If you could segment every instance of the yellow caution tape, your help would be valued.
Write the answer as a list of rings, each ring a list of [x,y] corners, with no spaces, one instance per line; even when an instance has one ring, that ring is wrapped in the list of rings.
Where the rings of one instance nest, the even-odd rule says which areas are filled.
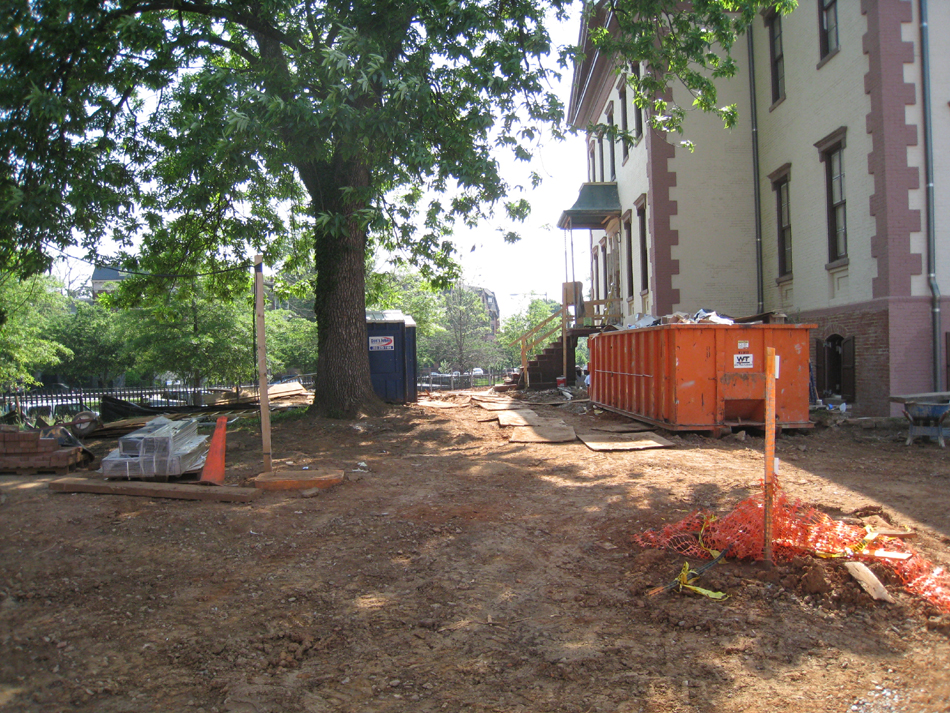
[[[878,537],[878,533],[874,531],[873,527],[869,525],[865,525],[866,534],[864,538],[857,543],[852,547],[846,547],[842,552],[830,552],[814,551],[815,555],[822,558],[836,558],[851,557],[864,551],[870,544],[874,540]]]
[[[708,515],[704,520],[701,530],[698,537],[699,546],[705,551],[709,553],[713,559],[720,557],[720,551],[707,547],[704,542],[703,536],[707,527],[713,522],[717,520],[716,515]]]
[[[699,587],[691,584],[699,579],[699,575],[691,569],[688,562],[686,562],[677,579],[680,591],[685,588],[712,599],[720,601],[726,599],[729,595],[721,592],[717,592]]]

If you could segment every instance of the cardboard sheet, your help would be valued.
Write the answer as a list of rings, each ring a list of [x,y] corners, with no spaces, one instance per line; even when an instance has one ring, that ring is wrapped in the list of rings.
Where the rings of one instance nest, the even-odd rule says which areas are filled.
[[[671,447],[675,445],[670,441],[652,432],[644,433],[591,433],[577,434],[579,438],[591,449],[597,451],[636,450]]]
[[[565,425],[544,425],[540,426],[516,426],[508,442],[517,443],[556,443],[573,441],[576,437],[573,427]]]
[[[617,423],[605,424],[601,426],[593,426],[591,430],[613,433],[628,433],[645,432],[650,431],[653,427],[647,424],[635,422]]]
[[[506,410],[497,412],[500,426],[538,426],[546,421],[535,412],[530,410]]]

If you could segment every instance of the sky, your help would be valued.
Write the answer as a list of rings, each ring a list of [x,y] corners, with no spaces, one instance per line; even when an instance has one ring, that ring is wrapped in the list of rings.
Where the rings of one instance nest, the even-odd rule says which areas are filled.
[[[497,157],[511,185],[524,187],[524,192],[511,197],[528,199],[532,208],[530,216],[523,224],[505,220],[503,207],[499,207],[500,218],[471,229],[459,226],[453,238],[463,270],[463,283],[493,290],[499,303],[502,320],[526,309],[532,299],[544,296],[560,302],[562,283],[566,281],[589,281],[589,262],[587,258],[587,231],[566,233],[556,226],[560,213],[574,204],[587,171],[584,138],[570,135],[562,141],[556,141],[546,129],[531,163],[516,161],[507,150],[499,150]],[[549,27],[555,52],[550,65],[555,67],[557,48],[576,43],[579,32],[580,6],[576,3],[571,6],[568,21],[552,23]],[[54,273],[69,285],[75,286],[91,276],[93,267],[76,258],[57,262]],[[570,69],[562,70],[560,80],[552,87],[567,109],[572,77]],[[521,242],[506,244],[501,236],[510,229],[522,236]],[[544,179],[539,187],[533,189],[528,181],[532,170]],[[570,242],[574,238],[574,272],[565,256],[571,254]],[[103,246],[103,255],[110,254],[112,246],[107,244]]]
[[[496,156],[511,176],[522,175],[520,182],[525,188],[524,196],[532,205],[531,217],[521,225],[500,219],[473,229],[458,229],[454,237],[466,284],[483,287],[493,291],[498,299],[502,320],[526,309],[532,298],[545,297],[561,302],[561,284],[566,281],[589,281],[588,231],[573,231],[573,274],[564,275],[571,272],[571,234],[561,230],[556,225],[562,211],[573,206],[587,173],[585,144],[583,136],[570,136],[562,141],[555,141],[546,131],[543,143],[530,165],[501,154]],[[552,26],[550,32],[555,46],[575,44],[578,36],[580,7],[576,4],[572,6],[569,20]],[[572,78],[570,70],[564,70],[555,90],[567,109]],[[498,228],[513,229],[523,237],[519,243],[506,245]],[[544,179],[539,187],[532,190],[527,176],[532,169]],[[511,178],[509,183],[518,184],[518,180]]]

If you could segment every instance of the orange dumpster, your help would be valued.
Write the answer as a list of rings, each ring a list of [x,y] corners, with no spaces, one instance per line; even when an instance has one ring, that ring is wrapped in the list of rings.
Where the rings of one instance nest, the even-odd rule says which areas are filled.
[[[602,333],[590,337],[590,398],[594,405],[670,430],[706,430],[718,437],[736,427],[765,425],[765,349],[775,347],[777,357],[776,404],[776,425],[788,428],[806,428],[811,426],[809,418],[809,335],[812,325],[762,324],[673,324]]]

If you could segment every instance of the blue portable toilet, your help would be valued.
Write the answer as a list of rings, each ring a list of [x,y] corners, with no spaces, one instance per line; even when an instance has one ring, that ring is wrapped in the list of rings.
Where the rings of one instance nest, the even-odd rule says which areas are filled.
[[[375,392],[385,401],[391,403],[407,403],[417,401],[416,367],[416,324],[411,317],[396,310],[379,311],[367,310],[366,314],[371,381]]]

